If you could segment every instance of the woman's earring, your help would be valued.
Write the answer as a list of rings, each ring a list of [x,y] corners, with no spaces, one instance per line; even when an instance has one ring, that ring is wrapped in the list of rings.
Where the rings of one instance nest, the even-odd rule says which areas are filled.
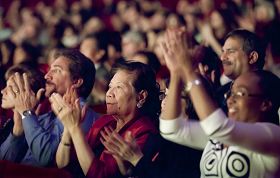
[[[139,101],[136,106],[138,106],[136,107],[140,109],[142,106],[142,105]]]

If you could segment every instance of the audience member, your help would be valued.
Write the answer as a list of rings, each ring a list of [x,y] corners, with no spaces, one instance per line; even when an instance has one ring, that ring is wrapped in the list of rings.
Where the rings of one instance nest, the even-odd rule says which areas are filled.
[[[35,93],[37,93],[39,89],[44,87],[45,86],[45,82],[44,78],[43,73],[30,67],[26,65],[20,64],[21,65],[16,65],[8,69],[8,70],[5,75],[6,82],[6,86],[2,91],[1,89],[2,98],[1,107],[5,109],[12,109],[13,111],[13,117],[11,118],[7,118],[3,124],[3,128],[1,128],[0,138],[0,146],[4,140],[7,138],[10,133],[11,132],[15,133],[18,131],[16,131],[18,128],[19,132],[22,132],[22,127],[17,126],[22,124],[21,123],[21,117],[19,113],[14,110],[14,106],[10,99],[9,98],[8,91],[11,86],[12,88],[11,81],[15,79],[13,78],[15,73],[17,72],[20,74],[26,73],[27,76],[30,84],[31,90]],[[40,107],[36,110],[36,114],[39,114]],[[1,120],[5,117],[1,116]]]
[[[74,104],[68,106],[62,99],[61,95],[53,95],[51,98],[53,105],[55,111],[58,115],[68,132],[64,132],[57,152],[56,159],[58,167],[64,167],[68,165],[70,160],[70,147],[65,146],[64,142],[68,144],[72,141],[76,152],[77,158],[84,174],[88,177],[122,177],[121,173],[125,174],[128,168],[126,163],[108,153],[100,141],[101,136],[105,136],[108,131],[113,131],[113,130],[123,136],[129,131],[133,134],[136,139],[137,144],[139,144],[140,148],[143,148],[149,135],[157,133],[156,123],[160,107],[159,98],[159,88],[156,82],[154,73],[151,68],[144,64],[137,62],[127,62],[120,64],[114,68],[114,75],[109,85],[109,89],[106,94],[107,114],[96,121],[86,139],[79,125],[80,119],[81,108]],[[61,112],[56,109],[61,107],[63,108]]]
[[[30,80],[29,82],[26,72],[22,75],[15,73],[9,82],[9,86],[6,91],[8,96],[9,102],[13,109],[17,114],[17,118],[18,124],[15,124],[13,130],[8,137],[3,143],[0,148],[1,159],[37,166],[53,166],[56,151],[58,147],[63,131],[63,125],[57,117],[52,111],[42,115],[36,115],[35,111],[39,101],[39,99],[45,90],[45,96],[49,97],[54,93],[58,93],[67,99],[70,88],[75,89],[80,99],[82,107],[85,103],[85,99],[89,94],[94,83],[95,68],[93,63],[87,58],[79,52],[75,50],[60,50],[55,55],[56,60],[52,64],[49,72],[45,75],[46,83],[45,89],[41,89],[36,93],[30,89]],[[96,113],[89,109],[88,109],[85,117],[81,125],[83,132],[87,132],[97,117]],[[61,111],[63,108],[55,108]]]
[[[229,109],[228,113],[229,119],[226,115],[217,105],[205,89],[202,81],[192,66],[192,61],[186,49],[187,47],[184,36],[185,34],[183,29],[167,30],[166,39],[163,46],[165,52],[166,62],[171,74],[170,93],[165,106],[169,109],[162,112],[160,122],[160,130],[163,137],[169,140],[184,145],[204,149],[200,164],[201,177],[206,177],[210,176],[219,177],[269,177],[279,168],[279,154],[280,134],[279,121],[277,112],[279,108],[280,100],[277,94],[280,88],[280,79],[270,72],[260,70],[245,72],[238,76],[235,80],[231,88],[227,102]],[[191,122],[185,119],[181,114],[179,104],[180,106],[180,84],[181,79],[185,83],[197,113],[201,122]]]

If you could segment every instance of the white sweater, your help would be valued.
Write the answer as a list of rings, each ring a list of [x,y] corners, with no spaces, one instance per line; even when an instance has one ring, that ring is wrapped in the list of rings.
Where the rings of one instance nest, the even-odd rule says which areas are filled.
[[[250,123],[238,122],[227,118],[222,109],[218,109],[201,122],[188,120],[182,116],[172,120],[168,120],[160,119],[160,127],[161,135],[166,139],[190,147],[204,150],[200,163],[201,177],[210,178],[222,177],[225,178],[233,177],[252,178],[266,178],[271,176],[279,166],[280,140],[280,127],[276,125],[268,123]]]

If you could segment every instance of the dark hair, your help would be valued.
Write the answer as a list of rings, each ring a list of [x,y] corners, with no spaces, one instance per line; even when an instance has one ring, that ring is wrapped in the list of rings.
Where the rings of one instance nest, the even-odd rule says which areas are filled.
[[[61,56],[65,57],[66,59],[70,61],[69,65],[69,69],[71,77],[71,80],[75,80],[81,78],[83,79],[83,83],[78,90],[79,97],[80,96],[86,99],[92,90],[95,80],[95,75],[96,71],[93,62],[79,51],[75,49],[58,49],[54,55],[55,60],[56,59]]]
[[[120,32],[116,31],[113,32],[111,32],[107,35],[109,35],[108,44],[108,45],[112,45],[116,50],[116,51],[121,52],[122,50],[121,39],[122,41]]]
[[[154,52],[143,50],[144,51],[139,51],[135,54],[138,55],[142,55],[146,57],[147,59],[147,63],[155,72],[156,73],[158,72],[161,66],[161,65],[158,58],[155,54]]]
[[[266,49],[265,45],[261,39],[254,33],[244,29],[238,29],[231,31],[226,37],[225,39],[232,38],[237,38],[241,40],[243,42],[242,47],[243,51],[248,55],[250,55],[251,52],[256,51],[258,54],[258,59],[255,64],[255,67],[258,69],[262,69],[264,65],[265,61],[265,55]]]
[[[207,75],[211,75],[211,71],[215,71],[214,76],[215,74],[215,80],[213,83],[214,87],[219,87],[220,85],[220,81],[222,65],[221,61],[217,55],[213,50],[212,48],[207,47],[200,45],[195,48],[193,55],[193,59],[195,68],[198,68],[198,64],[200,63],[204,65],[204,66],[207,65],[208,67]]]
[[[114,74],[118,71],[120,70],[124,70],[130,72],[135,73],[136,77],[135,81],[134,81],[133,85],[136,91],[136,92],[140,92],[142,90],[146,90],[148,94],[148,95],[145,102],[141,108],[140,107],[140,111],[144,114],[149,116],[154,119],[158,119],[159,114],[160,110],[160,102],[159,97],[160,91],[158,83],[156,82],[156,78],[155,73],[152,68],[145,64],[139,62],[129,61],[124,61],[119,63],[118,63],[114,66],[112,70],[112,74]]]
[[[44,74],[40,71],[27,65],[21,64],[17,64],[19,65],[15,65],[9,68],[5,74],[5,79],[8,80],[8,78],[17,72],[20,74],[26,73],[29,81],[30,85],[31,88],[34,93],[37,93],[38,90],[45,87],[45,83]]]
[[[41,56],[41,49],[37,46],[32,44],[28,41],[23,41],[18,47],[22,49],[26,54],[26,57],[23,62],[20,62],[23,64],[30,65],[35,68],[36,67],[37,67],[39,57]]]
[[[268,99],[272,104],[272,109],[271,109],[269,114],[267,115],[269,116],[266,121],[267,122],[273,123],[279,125],[279,120],[278,111],[280,104],[280,97],[279,93],[280,89],[280,79],[275,75],[272,72],[263,70],[255,70],[257,71],[252,71],[259,79],[259,87],[260,87],[265,98],[266,99]]]
[[[2,42],[0,42],[0,46],[2,46],[2,45],[6,47],[8,51],[9,55],[7,61],[4,61],[7,63],[4,63],[3,58],[4,57],[3,54],[1,54],[2,51],[0,50],[0,66],[4,66],[5,68],[6,69],[11,66],[13,65],[13,60],[14,54],[16,47],[16,45],[9,39],[6,40]]]
[[[104,50],[105,53],[104,54],[100,60],[102,62],[106,61],[108,58],[108,48],[109,38],[109,34],[106,30],[94,33],[88,34],[84,39],[84,40],[87,39],[91,39],[96,41],[96,49],[99,50]]]

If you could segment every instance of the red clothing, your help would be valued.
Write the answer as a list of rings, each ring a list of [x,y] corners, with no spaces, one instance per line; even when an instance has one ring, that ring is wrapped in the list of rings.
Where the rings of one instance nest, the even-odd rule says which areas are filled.
[[[120,176],[119,168],[115,160],[111,155],[104,152],[104,147],[100,140],[101,135],[100,132],[105,126],[110,126],[115,129],[116,125],[116,120],[112,116],[106,115],[96,121],[88,134],[88,144],[92,147],[95,154],[95,158],[91,164],[90,168],[87,174],[87,177],[100,178],[116,177]],[[142,149],[149,135],[153,133],[157,133],[157,130],[155,126],[152,122],[148,117],[138,117],[128,122],[118,133],[123,137],[127,131],[131,131],[132,135],[135,137],[138,144]]]
[[[56,168],[41,168],[27,165],[23,165],[4,160],[0,160],[0,172],[1,178],[13,178],[17,177],[24,178],[62,178],[60,177],[67,178],[72,178],[72,176],[67,172],[63,170]]]

